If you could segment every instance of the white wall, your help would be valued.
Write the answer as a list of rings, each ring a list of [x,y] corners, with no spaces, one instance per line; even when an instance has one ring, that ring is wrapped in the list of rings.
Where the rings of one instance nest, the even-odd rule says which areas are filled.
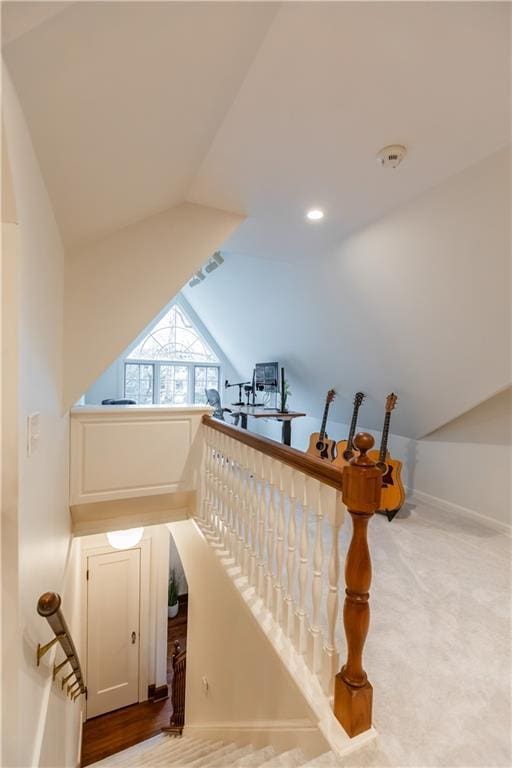
[[[511,432],[512,390],[508,388],[410,447],[408,484],[414,489],[476,512],[498,522],[511,526],[511,471],[512,449]]]
[[[16,662],[19,652],[18,617],[18,405],[19,373],[18,369],[19,279],[19,230],[15,208],[11,174],[7,169],[8,164],[5,143],[5,131],[2,135],[2,226],[1,271],[1,380],[1,468],[0,477],[1,495],[0,540],[1,547],[0,568],[1,653],[0,676],[2,683],[0,711],[0,762],[6,764],[15,757],[12,753],[17,745],[8,737],[16,729],[17,699],[17,671]],[[11,205],[5,205],[10,196]]]
[[[315,729],[315,718],[299,690],[240,594],[234,587],[218,558],[193,521],[189,520],[168,524],[181,556],[189,586],[186,693],[186,729],[192,736],[196,730],[213,731],[212,738],[230,738],[230,728],[237,732],[233,739],[245,737],[249,742],[256,737],[263,738],[263,743],[272,743],[274,726],[292,729],[298,725]],[[208,680],[208,690],[204,689],[203,677]]]
[[[242,216],[188,203],[184,203],[129,226],[104,239],[68,256],[66,264],[65,317],[64,351],[66,364],[65,375],[64,401],[68,407],[73,405],[169,300],[176,294],[184,283],[222,244],[242,220]]]
[[[62,593],[69,554],[71,524],[68,506],[68,416],[62,412],[62,377],[64,254],[59,233],[19,104],[8,75],[3,71],[3,101],[6,136],[19,224],[19,399],[18,423],[19,435],[19,497],[17,509],[11,510],[10,531],[19,545],[16,583],[16,551],[9,552],[9,563],[1,565],[4,571],[11,565],[11,575],[19,613],[10,616],[10,622],[16,622],[18,652],[10,656],[11,679],[17,669],[16,680],[10,680],[10,729],[5,732],[3,765],[37,766],[45,744],[44,759],[56,766],[75,765],[77,750],[67,748],[78,740],[78,718],[66,713],[75,705],[64,703],[66,714],[61,739],[45,739],[52,712],[59,696],[51,678],[51,664],[55,653],[50,653],[38,669],[35,659],[37,642],[45,643],[52,635],[47,623],[36,614],[37,599],[42,592],[50,590]],[[40,436],[36,450],[29,459],[26,449],[26,417],[36,412],[40,414]]]
[[[188,594],[188,586],[183,566],[174,538],[171,532],[169,543],[169,576],[172,570],[174,570],[177,582],[179,596]]]
[[[293,394],[289,406],[320,418],[327,389],[334,387],[338,392],[331,417],[338,422],[349,421],[355,391],[367,393],[364,411],[365,425],[379,430],[386,394],[395,390],[400,400],[394,416],[394,430],[416,440],[470,409],[510,383],[509,347],[510,331],[509,265],[510,257],[510,152],[505,149],[460,173],[378,221],[306,261],[283,262],[228,253],[216,281],[206,280],[194,289],[185,288],[184,293],[242,376],[250,376],[255,361],[278,360],[287,370]],[[343,210],[329,211],[329,217],[344,216]],[[414,163],[413,149],[406,163]]]

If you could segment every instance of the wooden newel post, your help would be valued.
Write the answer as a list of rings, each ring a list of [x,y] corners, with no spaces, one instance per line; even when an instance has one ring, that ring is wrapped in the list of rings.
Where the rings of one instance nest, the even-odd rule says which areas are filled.
[[[352,538],[345,564],[346,595],[344,604],[343,617],[347,646],[347,661],[335,678],[334,713],[350,737],[358,735],[371,727],[372,717],[372,687],[363,668],[363,649],[369,625],[369,590],[371,582],[371,561],[367,538],[368,521],[379,506],[382,474],[367,454],[374,444],[374,438],[366,433],[358,433],[353,441],[358,453],[343,470],[342,491],[343,500],[351,516],[353,525]]]

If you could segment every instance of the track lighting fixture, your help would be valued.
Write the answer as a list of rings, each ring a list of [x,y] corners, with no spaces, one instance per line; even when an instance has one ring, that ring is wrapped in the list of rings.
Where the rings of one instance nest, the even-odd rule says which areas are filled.
[[[219,267],[223,262],[224,264],[224,259],[220,251],[216,251],[210,258],[208,262],[204,267],[204,271],[206,275],[203,272],[203,268],[199,270],[189,282],[189,287],[193,288],[201,283],[206,277],[208,275]]]
[[[189,282],[189,286],[194,287],[199,284],[205,279],[205,275],[203,274],[202,270],[197,271],[195,275],[191,281]]]
[[[208,263],[205,267],[205,273],[209,274],[219,267],[224,261],[224,259],[219,250],[213,254]]]

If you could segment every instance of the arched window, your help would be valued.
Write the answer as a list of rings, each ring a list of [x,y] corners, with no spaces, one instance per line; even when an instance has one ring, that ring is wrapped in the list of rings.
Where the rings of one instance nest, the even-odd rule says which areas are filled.
[[[205,388],[219,388],[220,366],[218,358],[186,314],[181,306],[174,304],[156,324],[148,334],[130,353],[125,361],[124,382],[125,397],[134,399],[139,404],[185,404],[206,402]]]

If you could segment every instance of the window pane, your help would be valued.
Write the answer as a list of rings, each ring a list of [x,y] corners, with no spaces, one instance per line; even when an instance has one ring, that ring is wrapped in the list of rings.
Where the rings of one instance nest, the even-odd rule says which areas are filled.
[[[188,366],[178,366],[163,364],[160,367],[160,404],[188,404],[189,400],[188,384],[189,378]]]
[[[196,366],[195,369],[194,396],[194,402],[200,404],[206,404],[205,388],[212,388],[219,389],[219,368],[216,366]]]
[[[180,307],[175,304],[153,328],[149,335],[130,353],[129,358],[134,359],[167,360],[200,361],[217,361],[216,356]]]
[[[153,365],[143,364],[127,364],[125,367],[125,397],[133,399],[139,404],[149,404],[153,403]]]

